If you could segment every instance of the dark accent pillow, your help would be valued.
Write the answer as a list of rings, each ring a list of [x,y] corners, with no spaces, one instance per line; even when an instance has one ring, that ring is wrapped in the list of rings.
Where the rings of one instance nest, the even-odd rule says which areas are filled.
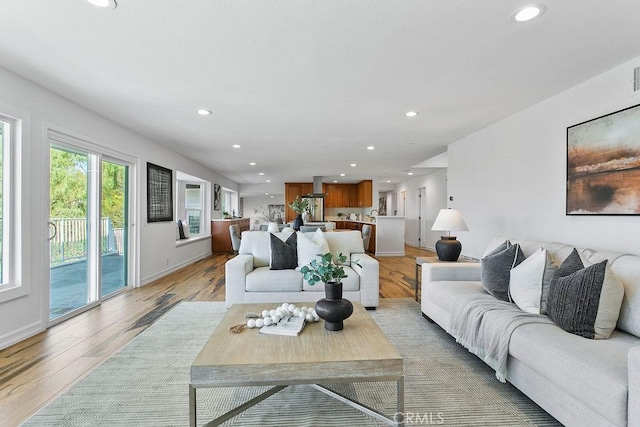
[[[607,260],[585,267],[575,248],[556,272],[551,281],[547,306],[547,314],[558,326],[568,332],[591,339],[607,339],[616,327],[617,322],[624,295],[624,287],[608,265]]]
[[[516,244],[496,253],[497,248],[481,260],[481,283],[483,288],[489,293],[500,300],[509,301],[509,297],[508,293],[511,269],[520,264],[525,258],[519,244]]]
[[[177,220],[177,225],[180,239],[186,239],[182,222],[182,220]]]
[[[560,327],[566,331],[586,338],[595,339],[595,326],[604,280],[607,261],[603,261],[585,268],[581,267],[576,270],[577,265],[576,261],[567,259],[556,272],[551,282],[547,304],[547,315]],[[574,263],[565,266],[567,260]],[[583,264],[578,257],[579,265]]]
[[[288,237],[286,241],[283,241],[272,233],[270,233],[271,263],[270,270],[296,269],[298,263],[297,256],[297,233],[293,233]]]
[[[512,246],[511,242],[508,239],[501,244],[499,245],[486,255],[484,257],[494,255],[505,250]]]

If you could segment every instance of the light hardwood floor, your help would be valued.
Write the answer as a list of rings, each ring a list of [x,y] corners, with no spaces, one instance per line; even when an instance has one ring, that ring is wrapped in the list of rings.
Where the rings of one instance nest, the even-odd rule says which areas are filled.
[[[109,357],[150,325],[159,317],[181,301],[224,301],[224,264],[232,255],[216,254],[143,287],[124,292],[106,301],[101,305],[53,327],[39,334],[0,352],[0,426],[16,426],[60,394]],[[435,253],[407,246],[405,257],[379,257],[380,267],[380,296],[384,298],[414,297],[415,265],[415,256],[435,256]]]

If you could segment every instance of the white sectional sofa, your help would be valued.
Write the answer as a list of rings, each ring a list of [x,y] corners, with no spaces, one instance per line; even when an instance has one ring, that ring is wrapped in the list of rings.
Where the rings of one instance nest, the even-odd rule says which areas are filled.
[[[239,254],[225,264],[226,282],[226,307],[239,303],[271,302],[315,302],[325,297],[324,284],[309,285],[299,272],[300,264],[296,270],[270,270],[271,253],[270,248],[270,233],[263,231],[244,231],[242,236]],[[334,231],[322,233],[332,254],[342,253],[347,256],[348,262],[344,269],[348,277],[343,280],[343,297],[360,303],[367,308],[376,308],[379,304],[379,268],[378,261],[365,253],[361,233],[357,231]],[[274,233],[283,240],[287,238],[287,233]],[[315,233],[302,233],[312,239]],[[356,259],[362,267],[352,264]]]
[[[624,296],[616,329],[608,339],[592,340],[566,332],[554,324],[526,324],[515,329],[509,342],[506,379],[558,420],[568,426],[640,426],[640,256],[578,248],[581,257],[595,263],[607,259],[612,270],[624,287]],[[485,294],[480,282],[481,266],[477,263],[457,263],[423,264],[421,309],[424,316],[440,325],[447,333],[452,333],[449,315],[457,299],[475,294]],[[541,247],[547,249],[554,263],[559,266],[574,248],[566,244],[510,240],[514,243],[519,243],[525,256],[529,256]],[[501,237],[489,243],[486,254],[506,239]]]

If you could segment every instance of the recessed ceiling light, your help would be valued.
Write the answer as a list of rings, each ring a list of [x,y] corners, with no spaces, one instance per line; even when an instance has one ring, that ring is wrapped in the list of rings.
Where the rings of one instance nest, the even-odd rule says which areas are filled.
[[[346,175],[343,173],[341,173],[340,176],[343,177]]]
[[[269,183],[272,181],[269,179],[267,179],[266,182]]]
[[[252,166],[256,166],[256,162],[250,162],[249,165]]]
[[[408,172],[408,175],[412,175],[415,173],[412,172]]]
[[[546,6],[539,4],[537,5],[531,5],[520,9],[512,14],[511,19],[512,22],[524,22],[529,21],[542,15],[546,10]]]
[[[269,195],[268,191],[267,193],[266,191],[265,195]]]
[[[241,145],[237,144],[235,144],[231,147],[236,148],[241,148]]]
[[[391,183],[391,180],[388,180],[385,182],[390,183]]]
[[[337,183],[338,181],[337,180],[333,180],[333,183]]]
[[[212,115],[212,111],[211,110],[203,109],[199,109],[195,111],[197,112],[196,113],[202,116],[207,116]]]
[[[358,165],[355,163],[351,163],[350,165],[351,167],[355,167]]]
[[[373,146],[369,146],[368,145],[367,150],[373,150],[376,148]]]
[[[105,8],[115,9],[117,5],[115,1],[116,0],[86,0],[93,5],[98,7]]]
[[[264,172],[260,172],[259,174],[260,176],[264,176]]]
[[[274,196],[272,195],[269,197],[274,198]]]
[[[412,111],[410,111],[404,114],[406,115],[404,116],[409,117],[414,117],[418,115],[418,112]]]

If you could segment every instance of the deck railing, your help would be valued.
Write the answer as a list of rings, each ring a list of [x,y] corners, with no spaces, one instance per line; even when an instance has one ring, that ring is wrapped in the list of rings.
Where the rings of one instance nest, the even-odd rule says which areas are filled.
[[[56,231],[54,237],[49,241],[50,251],[50,266],[55,266],[86,259],[87,255],[87,222],[86,218],[53,218],[49,220],[55,227]],[[107,217],[101,219],[101,255],[116,254],[122,255],[123,247],[122,242],[123,228],[114,229],[112,225],[111,218]]]

